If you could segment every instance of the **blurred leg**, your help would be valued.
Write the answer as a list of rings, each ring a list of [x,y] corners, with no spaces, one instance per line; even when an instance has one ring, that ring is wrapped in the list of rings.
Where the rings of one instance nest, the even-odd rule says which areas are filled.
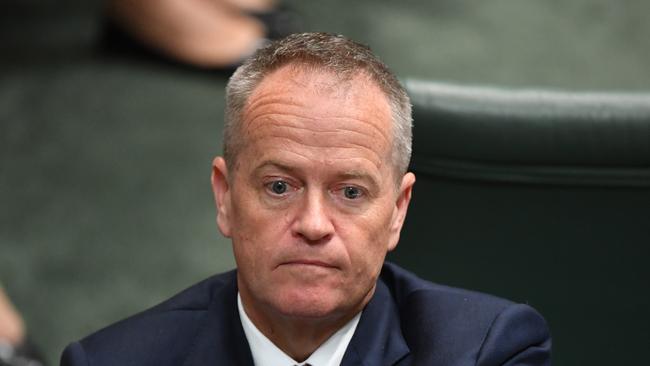
[[[222,0],[227,3],[233,6],[246,11],[265,12],[273,10],[277,5],[279,1],[273,0]]]
[[[110,0],[108,8],[109,15],[136,39],[174,59],[201,67],[223,67],[238,63],[243,58],[251,54],[260,43],[265,34],[264,27],[259,21],[240,12],[219,0]]]

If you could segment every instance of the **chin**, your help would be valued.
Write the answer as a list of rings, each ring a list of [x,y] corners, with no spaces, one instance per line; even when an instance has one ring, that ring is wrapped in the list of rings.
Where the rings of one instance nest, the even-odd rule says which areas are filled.
[[[289,317],[310,318],[324,318],[332,316],[342,312],[345,306],[339,301],[332,297],[324,296],[322,294],[312,293],[308,291],[297,291],[297,292],[286,294],[278,299],[274,307],[282,314]]]

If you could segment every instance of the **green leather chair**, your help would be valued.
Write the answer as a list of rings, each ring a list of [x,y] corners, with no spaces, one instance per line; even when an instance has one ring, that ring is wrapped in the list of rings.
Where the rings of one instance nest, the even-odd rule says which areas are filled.
[[[405,80],[414,105],[414,148],[411,168],[417,179],[400,246],[388,257],[432,281],[483,291],[530,304],[539,310],[549,322],[554,339],[554,365],[614,365],[637,364],[645,359],[650,340],[650,142],[650,94],[579,93],[470,87],[412,80]]]

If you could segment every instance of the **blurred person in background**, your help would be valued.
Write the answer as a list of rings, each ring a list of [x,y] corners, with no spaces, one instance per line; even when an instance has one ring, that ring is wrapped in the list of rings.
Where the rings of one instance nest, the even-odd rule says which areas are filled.
[[[32,345],[28,342],[24,322],[20,314],[11,302],[0,284],[0,366],[43,366],[43,361]]]
[[[104,31],[104,43],[109,47],[122,47],[127,46],[154,54],[175,62],[195,67],[210,69],[233,69],[257,49],[273,39],[281,38],[293,32],[299,27],[297,16],[275,0],[109,0],[106,9],[107,26]]]

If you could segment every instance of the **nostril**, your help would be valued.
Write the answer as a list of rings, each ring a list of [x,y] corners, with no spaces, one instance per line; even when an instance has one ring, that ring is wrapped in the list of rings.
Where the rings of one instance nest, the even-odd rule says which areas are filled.
[[[329,242],[332,237],[331,233],[326,235],[318,239],[306,240],[307,244],[314,245],[322,245],[328,242]]]
[[[330,241],[333,237],[332,233],[325,233],[321,235],[310,235],[306,233],[302,232],[294,232],[294,236],[298,238],[306,244],[311,245],[321,245],[326,243]]]

